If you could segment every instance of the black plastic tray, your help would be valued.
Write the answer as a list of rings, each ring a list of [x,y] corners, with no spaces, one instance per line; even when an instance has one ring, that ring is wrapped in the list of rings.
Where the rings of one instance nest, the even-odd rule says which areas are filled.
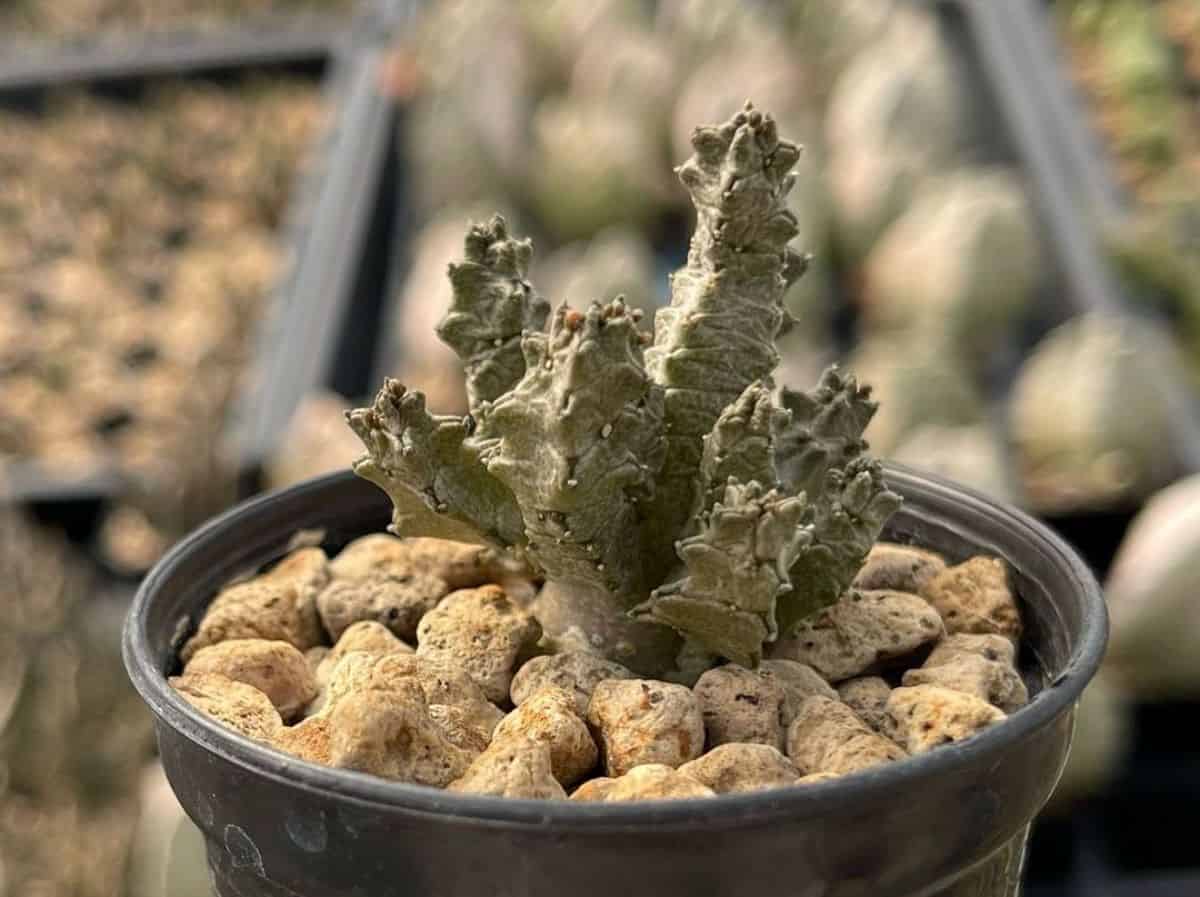
[[[416,6],[409,0],[383,0],[360,17],[347,41],[352,48],[341,68],[341,121],[315,201],[305,218],[310,226],[295,236],[296,263],[283,290],[290,300],[264,327],[257,354],[257,375],[237,404],[231,424],[230,445],[240,461],[246,493],[259,487],[262,464],[278,447],[294,411],[305,396],[319,386],[355,399],[368,394],[375,365],[379,326],[386,300],[395,245],[404,239],[403,167],[395,148],[404,110],[385,92],[384,75],[393,34],[406,25]]]
[[[1053,28],[1042,0],[1010,0],[996,4],[978,4],[979,16],[995,19],[994,31],[1007,53],[1007,77],[1014,101],[1026,107],[1027,126],[1042,133],[1061,187],[1058,195],[1064,209],[1064,221],[1075,234],[1072,238],[1076,260],[1088,288],[1081,296],[1095,310],[1142,315],[1130,301],[1102,247],[1096,222],[1118,224],[1130,209],[1117,183],[1104,150],[1082,115],[1082,102],[1066,73]],[[1173,439],[1182,473],[1200,472],[1200,399],[1182,383],[1163,381],[1160,388],[1172,407]]]
[[[300,71],[321,79],[332,119],[313,149],[305,177],[294,187],[280,237],[290,264],[279,281],[255,337],[251,365],[230,415],[225,440],[248,492],[256,483],[255,471],[277,443],[296,404],[310,388],[352,379],[359,355],[340,351],[339,345],[362,316],[349,310],[381,300],[381,277],[375,276],[390,236],[376,237],[381,220],[391,221],[397,193],[384,182],[397,177],[387,153],[397,114],[378,89],[382,52],[388,34],[407,20],[409,3],[389,0],[361,9],[355,20],[339,30],[329,21],[315,31],[294,26],[278,30],[244,29],[195,31],[186,36],[162,34],[76,44],[62,51],[0,61],[0,104],[29,106],[49,89],[73,85],[102,89],[135,88],[160,78],[229,79],[254,71]],[[104,503],[126,488],[119,471],[104,468],[71,478],[53,476],[32,460],[9,463],[4,470],[7,500],[34,506],[42,514],[84,534]]]

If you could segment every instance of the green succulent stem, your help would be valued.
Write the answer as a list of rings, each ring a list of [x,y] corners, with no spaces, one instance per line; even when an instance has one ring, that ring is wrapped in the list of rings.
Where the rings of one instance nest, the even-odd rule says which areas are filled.
[[[899,500],[887,487],[861,436],[875,409],[868,390],[834,367],[811,392],[775,391],[770,378],[780,360],[774,343],[788,320],[781,301],[787,285],[804,270],[805,258],[788,247],[797,223],[785,204],[800,149],[779,137],[773,119],[748,106],[723,125],[695,130],[694,156],[677,170],[697,209],[697,224],[686,265],[672,276],[672,304],[657,313],[653,340],[621,298],[576,310],[562,305],[551,315],[526,278],[532,245],[511,236],[500,217],[468,230],[463,261],[449,267],[454,299],[438,333],[464,359],[472,413],[463,418],[430,415],[421,394],[387,380],[371,407],[353,411],[348,420],[368,450],[353,469],[388,492],[394,504],[393,530],[497,545],[516,551],[545,583],[532,607],[550,648],[601,653],[641,673],[691,679],[720,657],[754,667],[766,645],[844,593]]]

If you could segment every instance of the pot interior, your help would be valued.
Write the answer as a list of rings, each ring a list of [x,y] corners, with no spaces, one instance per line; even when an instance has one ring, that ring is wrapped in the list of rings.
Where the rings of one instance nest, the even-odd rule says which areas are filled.
[[[1010,569],[1012,585],[1021,603],[1026,628],[1021,647],[1021,668],[1033,697],[1045,686],[1075,672],[1088,675],[1098,660],[1105,633],[1103,606],[1093,577],[1079,558],[1050,531],[1015,509],[1007,508],[954,485],[889,464],[887,481],[906,501],[885,530],[885,539],[933,549],[954,563],[982,553],[1002,558]],[[160,677],[178,672],[178,649],[195,629],[209,601],[222,586],[260,571],[301,545],[320,544],[331,556],[356,537],[387,529],[391,508],[383,492],[347,472],[321,478],[247,503],[214,520],[176,547],[147,579],[138,598],[153,590],[154,600],[133,610],[131,638],[143,637]]]

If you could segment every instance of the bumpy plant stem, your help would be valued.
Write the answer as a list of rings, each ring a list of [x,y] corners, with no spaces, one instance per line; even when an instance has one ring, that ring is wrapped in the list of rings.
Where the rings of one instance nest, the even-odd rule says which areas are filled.
[[[784,207],[799,149],[778,138],[773,120],[748,107],[722,126],[696,129],[694,157],[678,170],[699,212],[687,266],[674,275],[672,305],[657,314],[653,346],[624,302],[594,303],[584,313],[561,306],[543,333],[546,308],[525,279],[530,244],[510,237],[501,218],[468,231],[465,262],[450,267],[455,299],[438,332],[464,357],[473,412],[464,418],[430,416],[422,397],[389,380],[371,408],[352,412],[350,422],[369,450],[354,469],[386,490],[395,503],[394,530],[514,547],[546,582],[533,607],[551,648],[594,651],[621,661],[639,672],[688,679],[721,657],[754,666],[768,643],[843,594],[899,499],[885,487],[878,464],[866,456],[862,433],[875,409],[868,391],[833,369],[810,394],[785,391],[779,407],[769,378],[778,361],[774,342],[787,320],[781,301],[786,284],[803,270],[805,260],[786,246],[796,232],[796,218]]]
[[[470,411],[477,417],[486,415],[488,404],[512,388],[522,378],[525,368],[522,340],[523,332],[543,329],[549,312],[549,304],[536,293],[526,276],[532,253],[531,241],[511,238],[504,218],[495,214],[487,224],[471,226],[465,240],[465,259],[449,268],[453,296],[450,309],[437,328],[439,337],[459,355],[464,364]]]
[[[678,549],[687,571],[683,579],[657,589],[637,613],[680,630],[716,655],[753,668],[761,659],[762,645],[776,638],[775,616],[777,599],[791,590],[789,570],[798,553],[812,540],[811,532],[802,525],[807,506],[803,496],[786,496],[774,491],[764,493],[758,483],[742,484],[733,479],[725,488],[723,497],[705,515],[700,533],[681,541]]]
[[[711,431],[723,409],[753,381],[769,377],[779,361],[774,342],[786,317],[781,302],[786,286],[785,271],[793,273],[803,265],[786,244],[798,234],[796,217],[786,208],[786,198],[795,181],[791,171],[801,152],[795,144],[779,139],[774,119],[748,107],[721,127],[698,127],[691,138],[696,154],[678,169],[679,177],[690,193],[698,215],[686,266],[673,274],[671,306],[656,314],[654,346],[647,352],[647,365],[652,377],[665,388],[665,423],[669,449],[655,498],[647,510],[648,534],[644,556],[648,567],[661,574],[674,536],[686,523],[695,501],[703,437]]]
[[[469,418],[429,415],[422,393],[408,391],[397,381],[390,379],[385,382],[371,407],[350,411],[346,418],[368,452],[354,463],[354,472],[384,489],[393,502],[393,531],[402,536],[427,535],[459,541],[487,543],[510,548],[524,541],[520,511],[510,490],[486,472],[475,448],[465,442],[472,425]]]

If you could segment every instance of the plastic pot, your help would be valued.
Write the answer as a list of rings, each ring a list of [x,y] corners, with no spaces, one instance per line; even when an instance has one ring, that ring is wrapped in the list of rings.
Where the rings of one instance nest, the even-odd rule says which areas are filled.
[[[890,466],[889,483],[907,499],[886,536],[939,550],[955,560],[983,551],[1007,559],[1024,606],[1027,632],[1023,655],[1035,698],[1006,721],[967,742],[846,778],[810,786],[704,800],[618,804],[523,801],[453,794],[308,764],[242,738],[196,712],[172,692],[164,677],[178,669],[177,650],[222,582],[282,557],[298,529],[321,529],[331,551],[355,537],[385,529],[390,509],[382,492],[347,473],[328,476],[245,503],[207,524],[169,552],[147,576],[131,608],[123,643],[131,679],[156,716],[162,763],[176,796],[205,834],[215,892],[222,897],[383,897],[389,895],[576,897],[719,897],[742,894],[757,897],[998,897],[1017,893],[1028,825],[1050,795],[1068,755],[1075,702],[1101,660],[1108,627],[1102,597],[1090,572],[1063,542],[1032,518],[955,486]]]

